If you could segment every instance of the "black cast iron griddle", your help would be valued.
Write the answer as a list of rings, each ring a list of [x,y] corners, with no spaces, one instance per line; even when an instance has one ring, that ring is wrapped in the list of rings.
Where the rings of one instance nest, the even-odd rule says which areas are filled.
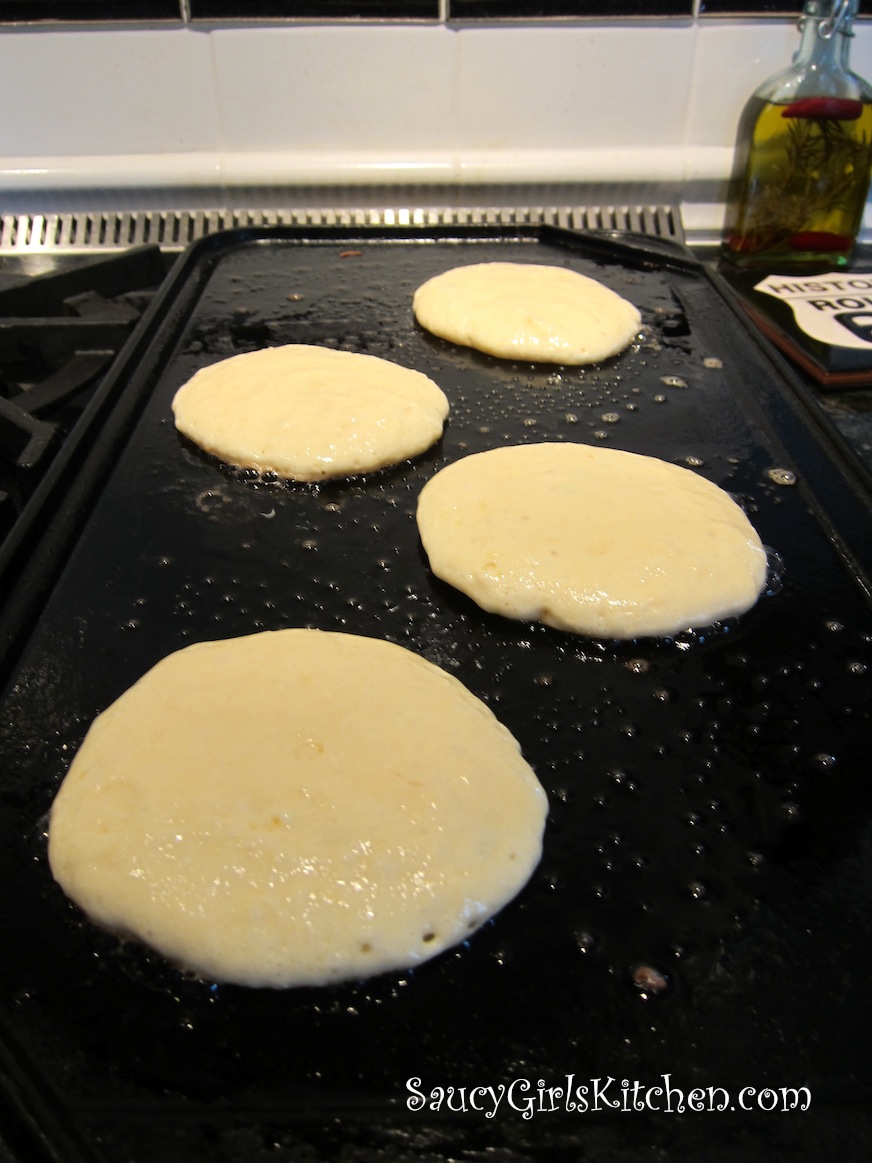
[[[207,238],[186,254],[116,367],[108,390],[112,406],[86,441],[75,485],[6,603],[7,676],[0,752],[0,975],[7,1135],[30,1157],[117,1161],[429,1160],[862,1159],[869,1140],[869,993],[863,935],[870,918],[870,711],[872,513],[853,464],[808,420],[788,371],[749,332],[709,271],[679,250],[633,240],[545,230],[373,233],[244,232]],[[512,729],[550,795],[543,862],[522,894],[468,943],[413,971],[326,990],[250,991],[191,979],[146,950],[122,943],[86,922],[52,883],[45,857],[45,813],[91,719],[162,656],[191,642],[291,625],[381,636],[418,652],[455,674]],[[472,451],[542,439],[585,442],[650,454],[690,467],[735,494],[775,556],[772,588],[746,616],[710,631],[624,644],[591,640],[489,616],[429,574],[413,521],[418,490],[440,467]],[[315,486],[262,481],[224,468],[176,435],[169,410],[174,391],[199,367],[234,353],[286,342],[320,343],[389,358],[433,376],[453,408],[443,440],[421,459],[360,479]],[[599,279],[639,305],[646,330],[639,343],[604,365],[578,369],[501,361],[434,339],[414,324],[410,299],[417,284],[452,265],[497,259],[566,265]],[[512,1085],[518,1108],[488,1119],[482,1111],[409,1110],[418,1089]],[[665,1074],[681,1090],[722,1088],[735,1111],[658,1111]],[[810,1110],[738,1110],[743,1088],[810,1088]],[[587,1111],[548,1096],[524,1119],[524,1097],[567,1084],[589,1087]],[[627,1109],[620,1080],[639,1084],[646,1111]]]

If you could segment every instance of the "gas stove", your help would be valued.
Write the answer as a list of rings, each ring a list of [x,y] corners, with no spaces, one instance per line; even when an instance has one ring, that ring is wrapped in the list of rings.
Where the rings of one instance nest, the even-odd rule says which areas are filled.
[[[838,1135],[859,1143],[868,1127],[862,1108],[864,1039],[869,1026],[865,950],[850,940],[868,907],[870,872],[860,849],[872,817],[867,780],[872,496],[860,449],[854,452],[807,388],[725,298],[712,264],[689,252],[669,206],[634,210],[585,207],[293,212],[287,221],[256,215],[87,216],[7,226],[0,270],[14,312],[34,311],[32,332],[53,335],[46,355],[12,339],[3,371],[5,408],[23,418],[7,437],[9,529],[0,560],[11,583],[0,608],[0,647],[9,661],[0,761],[0,920],[12,936],[0,970],[0,1160],[7,1127],[17,1158],[248,1160],[264,1152],[290,1158],[449,1158],[495,1151],[508,1161],[583,1154],[590,1121],[419,1120],[405,1106],[404,1080],[441,1068],[425,1082],[509,1083],[513,1077],[558,1078],[563,1069],[689,1084],[810,1086],[815,1106],[809,1119],[736,1116],[726,1132],[741,1141],[743,1158],[797,1158],[810,1140],[835,1149]],[[527,903],[475,945],[400,983],[382,978],[342,992],[250,995],[192,980],[74,919],[50,883],[37,830],[85,723],[157,655],[197,638],[315,621],[321,627],[399,640],[451,667],[518,728],[553,803],[549,850]],[[535,626],[510,625],[469,608],[433,583],[421,557],[410,518],[421,481],[456,458],[501,440],[585,439],[657,455],[710,476],[740,497],[784,568],[742,624],[673,639],[616,644],[575,640]],[[421,369],[437,367],[451,385],[453,420],[441,447],[419,462],[372,479],[313,488],[238,479],[183,445],[169,419],[176,386],[205,361],[255,343],[360,339]],[[440,345],[413,326],[408,289],[468,248],[571,262],[631,292],[645,310],[646,337],[615,363],[571,373],[478,358]],[[619,1146],[627,1120],[599,1121],[597,1157],[632,1159],[655,1148],[671,1158],[705,1152],[694,1125],[662,1114],[628,1154]],[[28,316],[12,315],[11,332],[28,334]]]

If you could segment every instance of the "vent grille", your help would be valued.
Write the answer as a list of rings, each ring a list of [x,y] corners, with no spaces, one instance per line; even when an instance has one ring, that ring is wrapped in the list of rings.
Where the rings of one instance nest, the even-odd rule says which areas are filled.
[[[270,226],[325,227],[385,227],[486,225],[507,226],[554,225],[579,230],[620,230],[684,241],[678,211],[668,206],[425,208],[152,211],[85,212],[3,215],[0,224],[0,254],[121,250],[149,243],[170,251],[181,250],[203,236],[227,229]]]

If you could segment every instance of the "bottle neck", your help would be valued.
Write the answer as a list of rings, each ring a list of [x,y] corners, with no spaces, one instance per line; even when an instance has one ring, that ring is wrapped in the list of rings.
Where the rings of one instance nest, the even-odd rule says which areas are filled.
[[[857,8],[857,0],[838,0],[829,3],[809,0],[799,23],[802,34],[800,44],[794,59],[794,65],[799,68],[824,71],[848,68],[851,40],[853,36],[853,18]]]

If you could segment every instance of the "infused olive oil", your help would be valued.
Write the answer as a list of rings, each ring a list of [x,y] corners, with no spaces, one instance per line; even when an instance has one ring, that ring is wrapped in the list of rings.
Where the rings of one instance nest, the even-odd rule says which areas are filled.
[[[789,264],[843,265],[849,260],[862,219],[872,168],[872,89],[847,68],[849,37],[857,0],[829,3],[807,0],[802,21],[803,39],[793,66],[761,86],[746,105],[739,123],[733,174],[729,192],[722,255],[735,265],[772,268]]]

